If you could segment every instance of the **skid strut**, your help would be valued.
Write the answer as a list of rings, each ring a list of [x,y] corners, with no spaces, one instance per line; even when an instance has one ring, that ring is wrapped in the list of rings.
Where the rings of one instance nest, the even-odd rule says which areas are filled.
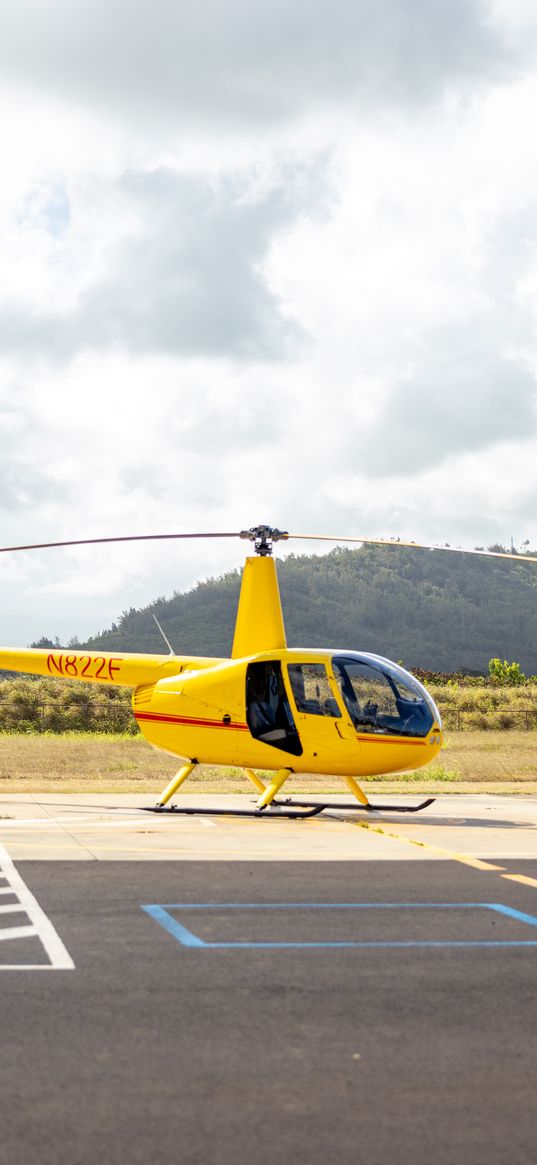
[[[278,801],[277,794],[293,770],[289,768],[283,768],[274,773],[272,780],[266,785],[251,768],[245,767],[244,771],[260,795],[254,809],[231,809],[188,806],[169,804],[172,797],[179,789],[197,766],[197,760],[193,759],[183,765],[166,786],[157,804],[141,811],[165,814],[228,816],[259,818],[283,818],[300,819],[315,816],[328,809],[333,809],[370,812],[380,811],[393,812],[418,812],[432,804],[434,798],[430,798],[415,806],[402,806],[371,803],[352,775],[344,778],[355,799],[351,802],[316,801],[290,798]]]

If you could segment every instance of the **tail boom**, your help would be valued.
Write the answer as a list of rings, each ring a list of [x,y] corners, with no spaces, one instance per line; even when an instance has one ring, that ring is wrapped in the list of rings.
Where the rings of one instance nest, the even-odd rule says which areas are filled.
[[[24,649],[0,648],[0,670],[93,683],[110,684],[135,688],[141,684],[152,683],[159,679],[178,674],[187,669],[192,670],[213,665],[221,661],[211,658],[125,653],[99,653],[85,650],[28,648]]]

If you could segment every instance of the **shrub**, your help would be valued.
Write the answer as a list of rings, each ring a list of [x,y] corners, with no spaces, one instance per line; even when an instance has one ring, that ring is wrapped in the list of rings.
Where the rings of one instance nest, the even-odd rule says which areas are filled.
[[[494,658],[489,661],[489,674],[492,679],[502,684],[513,686],[526,683],[526,677],[517,662],[510,663],[506,660],[502,661],[498,658]]]

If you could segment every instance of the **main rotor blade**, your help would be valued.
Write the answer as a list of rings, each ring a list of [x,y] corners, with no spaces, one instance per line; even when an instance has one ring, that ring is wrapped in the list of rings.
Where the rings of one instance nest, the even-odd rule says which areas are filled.
[[[241,535],[237,532],[232,533],[195,533],[161,534],[104,537],[59,541],[43,543],[0,547],[0,553],[41,549],[113,543],[185,539],[228,538],[237,538]]]
[[[288,534],[289,539],[300,540],[312,540],[330,542],[339,544],[344,543],[352,543],[387,546],[444,551],[455,553],[512,560],[520,562],[537,562],[537,556],[485,550],[468,549],[443,545],[424,544],[413,541],[405,541],[397,539],[377,539],[357,537],[339,537],[319,535]]]
[[[537,562],[537,556],[485,550],[469,549],[444,545],[427,544],[397,539],[372,538],[352,536],[338,536],[306,534],[286,534],[281,536],[285,541],[294,540],[320,541],[338,544],[347,543],[445,551],[454,553],[497,558],[523,562]],[[90,545],[171,540],[239,538],[244,538],[244,532],[196,532],[194,533],[181,533],[117,536],[77,539],[0,547],[0,553]]]

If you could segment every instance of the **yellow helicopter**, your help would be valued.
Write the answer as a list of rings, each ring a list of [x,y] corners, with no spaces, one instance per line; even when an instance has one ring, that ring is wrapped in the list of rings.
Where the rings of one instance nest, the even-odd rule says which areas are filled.
[[[415,812],[431,804],[432,798],[414,807],[371,804],[356,778],[417,769],[433,760],[443,744],[441,717],[428,691],[408,671],[381,656],[348,650],[287,648],[272,544],[293,538],[403,546],[419,546],[394,540],[294,535],[263,525],[236,533],[156,535],[88,539],[0,548],[3,552],[100,543],[185,538],[218,537],[247,539],[254,544],[255,554],[246,558],[230,659],[176,656],[160,627],[170,654],[99,653],[68,649],[0,649],[0,669],[133,688],[133,712],[143,736],[157,748],[180,758],[183,763],[151,811],[168,812],[304,817],[320,812],[331,803],[275,799],[287,778],[295,772],[340,776],[356,800],[336,807]],[[241,767],[259,794],[254,810],[220,810],[168,804],[198,764],[229,765]],[[275,774],[266,784],[259,775],[259,770]],[[510,554],[472,551],[496,557],[518,557]],[[445,546],[426,549],[456,549]]]

